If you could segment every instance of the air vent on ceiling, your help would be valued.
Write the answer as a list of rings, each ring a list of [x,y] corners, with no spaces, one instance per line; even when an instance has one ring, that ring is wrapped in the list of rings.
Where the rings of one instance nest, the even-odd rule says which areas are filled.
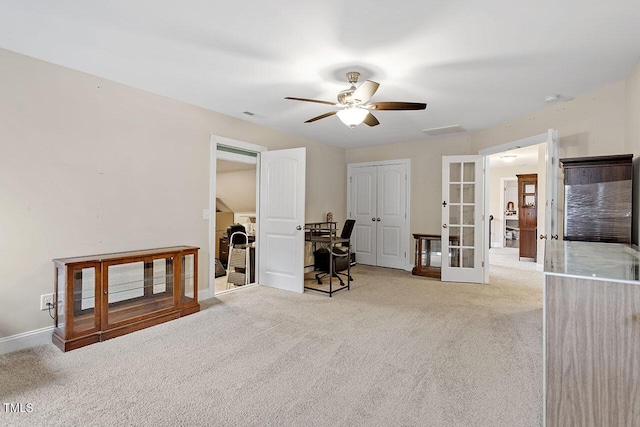
[[[249,111],[244,111],[243,114],[254,118],[261,119],[265,118],[266,117]]]
[[[459,125],[454,125],[445,127],[426,129],[422,130],[422,132],[429,136],[438,136],[455,133],[466,132],[464,128]]]

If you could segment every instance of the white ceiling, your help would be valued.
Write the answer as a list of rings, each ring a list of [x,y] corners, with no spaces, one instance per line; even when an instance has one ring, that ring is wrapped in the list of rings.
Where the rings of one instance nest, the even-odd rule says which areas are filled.
[[[540,144],[519,148],[495,154],[488,156],[489,160],[489,164],[492,169],[497,168],[504,168],[522,166],[529,166],[538,165],[539,157],[539,148]],[[503,157],[508,155],[516,157],[510,162],[504,162]]]
[[[149,0],[113,0],[100,2],[81,0],[3,0],[0,4],[0,47],[5,48],[280,130],[341,147],[354,147],[427,139],[420,130],[459,124],[470,132],[484,129],[545,107],[543,99],[552,93],[572,97],[626,77],[640,56],[640,1],[542,0],[535,1],[491,0],[476,1],[426,0],[395,2],[383,0],[332,0],[308,2],[283,0],[237,2],[202,0],[169,1]],[[371,101],[427,102],[426,111],[380,111],[375,113],[381,124],[372,128],[362,125],[350,130],[334,116],[306,125],[303,120],[331,111],[331,106],[284,100],[285,95],[334,101],[338,92],[349,86],[344,75],[349,70],[361,71],[361,80],[370,79],[382,84]],[[245,110],[259,115],[251,117],[242,114]]]

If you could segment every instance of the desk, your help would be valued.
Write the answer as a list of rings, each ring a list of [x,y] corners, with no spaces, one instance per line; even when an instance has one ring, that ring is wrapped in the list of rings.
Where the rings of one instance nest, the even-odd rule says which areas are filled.
[[[319,223],[311,223],[305,224],[305,241],[312,243],[313,251],[314,255],[319,245],[327,248],[329,252],[329,290],[320,289],[315,287],[303,286],[307,289],[329,294],[330,298],[334,293],[343,289],[350,289],[350,270],[351,248],[349,243],[349,239],[342,238],[337,236],[336,222],[321,222]],[[348,262],[347,273],[347,285],[334,289],[332,280],[334,275],[333,269],[334,265],[334,254],[333,250],[336,244],[341,244],[347,242],[347,258]]]

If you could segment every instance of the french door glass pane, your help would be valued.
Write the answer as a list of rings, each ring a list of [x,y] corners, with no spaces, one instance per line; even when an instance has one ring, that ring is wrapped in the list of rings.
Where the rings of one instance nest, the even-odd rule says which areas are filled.
[[[449,250],[449,266],[452,267],[459,267],[460,265],[460,259],[459,261],[460,253],[460,249],[456,247],[450,247]]]
[[[464,182],[471,182],[471,183],[475,182],[475,163],[464,163]]]
[[[449,225],[459,225],[461,222],[461,206],[459,205],[450,205],[449,210]]]
[[[461,175],[462,177],[461,168],[461,163],[451,163],[450,166],[450,177],[449,181],[453,183],[457,182],[461,182]]]
[[[475,203],[475,184],[463,184],[463,202],[466,203]]]
[[[462,246],[474,246],[474,241],[475,227],[463,227]]]
[[[474,225],[475,206],[471,205],[472,206],[463,206],[463,224],[466,225]]]
[[[465,268],[474,268],[474,249],[468,249],[464,248],[466,249],[462,249],[462,267]]]
[[[449,198],[451,204],[461,203],[461,188],[460,184],[450,184],[449,189],[450,187],[450,191]]]

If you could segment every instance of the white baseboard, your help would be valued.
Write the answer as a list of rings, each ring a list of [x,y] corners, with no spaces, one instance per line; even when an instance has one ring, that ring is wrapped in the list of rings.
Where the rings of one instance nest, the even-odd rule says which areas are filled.
[[[51,326],[11,336],[0,338],[0,355],[9,353],[28,348],[50,343],[52,342],[52,334],[54,327]]]

